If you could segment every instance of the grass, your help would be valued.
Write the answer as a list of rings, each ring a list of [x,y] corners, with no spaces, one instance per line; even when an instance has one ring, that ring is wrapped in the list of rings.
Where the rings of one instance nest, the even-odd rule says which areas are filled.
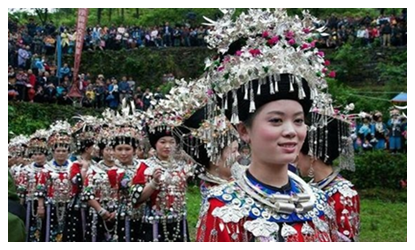
[[[361,199],[361,226],[360,241],[365,242],[402,242],[407,240],[407,203],[400,202],[398,203],[387,202],[378,200],[369,200]]]
[[[361,197],[361,219],[360,242],[404,242],[407,238],[407,202],[389,202],[386,196],[381,199],[374,199],[372,195],[369,195],[369,198]],[[190,237],[193,242],[196,234],[196,225],[198,218],[200,203],[200,197],[199,188],[196,186],[190,185],[188,189],[187,196],[188,220]],[[406,197],[406,190],[405,193],[399,194]],[[364,194],[366,193],[363,189],[360,193]]]
[[[201,201],[200,192],[198,186],[193,185],[188,187],[187,196],[187,207],[188,217],[187,215],[190,237],[191,241],[195,241],[196,231],[196,224],[198,220],[200,205],[200,199]]]

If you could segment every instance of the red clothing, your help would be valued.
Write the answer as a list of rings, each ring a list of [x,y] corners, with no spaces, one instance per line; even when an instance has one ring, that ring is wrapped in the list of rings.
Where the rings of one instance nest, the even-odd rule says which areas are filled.
[[[165,203],[162,205],[166,205],[168,209],[169,208],[173,207],[175,203],[179,202],[180,203],[184,202],[185,197],[175,195],[178,193],[186,193],[187,184],[186,180],[187,178],[186,174],[180,168],[176,171],[169,172],[169,177],[166,177],[166,180],[178,177],[178,182],[173,185],[165,185],[164,181],[161,183],[167,187],[166,189],[167,195],[163,195]],[[136,174],[133,179],[133,185],[144,185],[152,180],[152,174],[154,169],[150,168],[145,162],[142,162],[139,167]],[[155,206],[160,209],[160,202],[157,198],[160,194],[161,189],[159,190],[155,190],[150,197],[151,205],[152,207]]]
[[[360,226],[360,198],[353,186],[351,182],[338,175],[332,182],[323,189],[327,196],[329,205],[332,206],[335,212],[338,231],[345,242],[347,238],[352,241],[358,241],[358,238]]]
[[[235,242],[240,241],[244,242],[255,241],[273,241],[294,242],[313,241],[323,242],[332,241],[334,230],[330,226],[336,223],[330,223],[334,219],[332,214],[325,214],[327,204],[323,193],[316,189],[312,189],[316,198],[313,209],[309,212],[298,213],[294,211],[290,214],[284,214],[280,212],[275,212],[266,205],[255,200],[236,182],[231,182],[228,184],[220,186],[211,190],[210,197],[206,207],[202,207],[200,225],[197,232],[196,241],[215,242]],[[298,193],[298,187],[293,187],[291,192]]]
[[[72,194],[76,194],[81,192],[82,190],[82,184],[81,171],[80,171],[82,167],[79,161],[75,161],[70,168],[70,173],[69,178],[71,181],[73,185],[72,186]]]
[[[29,84],[32,85],[33,90],[35,87],[36,82],[36,78],[34,74],[29,74],[28,77]]]

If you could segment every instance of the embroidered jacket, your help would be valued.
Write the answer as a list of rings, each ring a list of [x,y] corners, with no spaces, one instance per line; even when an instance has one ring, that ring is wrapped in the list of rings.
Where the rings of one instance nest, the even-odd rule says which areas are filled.
[[[211,190],[208,201],[201,209],[202,218],[201,225],[198,229],[196,241],[218,241],[222,242],[239,241],[291,241],[295,242],[300,241],[332,241],[333,230],[330,226],[333,219],[333,213],[327,204],[325,194],[316,188],[311,188],[304,183],[300,184],[297,179],[290,178],[289,185],[283,190],[277,191],[259,182],[247,174],[250,185],[246,185],[243,178],[237,178],[237,180],[217,187]],[[264,204],[258,197],[253,195],[253,187],[260,190],[268,197],[281,197],[288,200],[301,201],[309,202],[310,211],[302,211],[301,205],[296,208],[292,213],[285,213],[277,211],[278,206],[269,207],[273,200],[269,198],[270,203]],[[314,201],[307,201],[304,186],[313,193],[308,195],[315,197]],[[293,202],[292,204],[287,206],[294,206]],[[303,207],[307,207],[306,202]],[[295,174],[289,174],[290,177]]]
[[[322,189],[325,193],[328,200],[329,205],[334,209],[336,217],[336,221],[338,229],[339,241],[358,241],[359,232],[360,224],[360,200],[359,196],[352,183],[344,178],[340,175],[337,175],[337,177]]]

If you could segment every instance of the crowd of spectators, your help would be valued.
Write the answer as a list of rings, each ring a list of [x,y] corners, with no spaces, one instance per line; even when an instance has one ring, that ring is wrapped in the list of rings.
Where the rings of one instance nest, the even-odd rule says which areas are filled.
[[[399,109],[392,108],[389,113],[388,119],[384,118],[382,113],[378,111],[371,112],[371,114],[362,112],[360,117],[355,124],[352,133],[353,145],[356,153],[361,153],[366,151],[379,150],[387,150],[393,153],[400,152],[407,152],[407,118]]]
[[[161,86],[173,84],[174,78],[173,73],[164,74],[162,81],[162,85],[153,89],[147,88],[143,89],[131,76],[122,76],[121,78],[111,77],[106,78],[102,73],[95,78],[88,73],[84,74],[80,74],[75,86],[79,91],[81,98],[73,97],[70,93],[73,86],[71,82],[72,77],[72,69],[66,63],[58,70],[60,77],[57,76],[54,66],[44,70],[32,68],[26,70],[22,68],[15,69],[10,65],[8,69],[8,95],[9,101],[22,101],[42,103],[53,103],[65,105],[73,104],[74,101],[81,103],[85,107],[92,107],[100,109],[108,107],[117,109],[124,98],[128,101],[134,100],[137,108],[143,110],[147,110],[150,105],[152,97],[157,100],[164,97]]]
[[[316,28],[324,26],[327,28],[319,38],[317,45],[324,48],[336,48],[346,43],[349,43],[355,46],[375,46],[379,47],[402,46],[407,46],[407,21],[406,10],[403,10],[399,16],[391,15],[380,15],[377,17],[373,17],[368,14],[366,16],[353,18],[353,17],[340,16],[333,14],[328,18],[315,23]]]
[[[110,27],[97,25],[93,27],[88,27],[84,39],[83,49],[92,51],[97,50],[109,50],[132,49],[142,47],[175,47],[184,46],[189,47],[202,46],[206,46],[204,38],[208,31],[208,27],[202,26],[196,27],[172,25],[167,22],[161,26],[145,27],[117,25],[113,24]],[[43,54],[50,55],[54,54],[57,46],[57,36],[60,35],[62,50],[62,54],[73,54],[75,47],[76,31],[75,27],[69,27],[62,25],[58,28],[51,22],[44,26],[37,25],[32,18],[27,25],[18,25],[10,19],[8,23],[9,30],[9,52],[16,52],[21,48],[28,50],[33,54]]]
[[[74,27],[57,26],[51,21],[44,25],[37,24],[33,18],[26,24],[18,24],[9,18],[8,23],[9,32],[8,36],[9,88],[9,100],[65,104],[72,104],[74,100],[67,95],[72,89],[73,69],[65,63],[61,68],[57,69],[55,61],[48,61],[56,52],[57,35],[61,36],[62,54],[74,54],[75,31]],[[143,27],[119,25],[103,26],[97,25],[88,27],[84,41],[84,50],[109,50],[132,49],[143,47],[151,47],[206,46],[204,36],[210,31],[207,26],[192,27],[188,25],[178,26],[166,22],[162,25],[151,27]],[[336,48],[350,42],[354,46],[407,46],[407,25],[406,8],[398,15],[382,15],[375,17],[368,14],[363,17],[353,17],[339,16],[334,14],[329,17],[315,22],[316,28],[325,26],[326,30],[317,37],[317,46],[325,48]],[[114,77],[104,77],[104,73],[99,75],[81,74],[76,84],[82,95],[81,102],[83,106],[101,108],[105,107],[118,108],[121,100],[125,98],[135,101],[137,108],[145,110],[149,107],[151,94],[156,98],[162,98],[161,88],[155,86],[151,89],[144,89],[129,76]],[[165,74],[162,80],[163,84],[174,81],[174,76],[170,74]]]
[[[145,27],[118,25],[102,26],[98,24],[87,28],[83,46],[85,50],[109,50],[132,49],[142,47],[153,47],[206,46],[204,36],[209,32],[209,28],[205,26],[193,27],[189,25],[171,25],[168,21],[162,25],[151,27]],[[398,15],[380,15],[375,17],[368,14],[363,17],[350,17],[333,14],[329,17],[318,20],[313,24],[318,28],[324,26],[328,29],[319,35],[317,45],[321,47],[336,48],[346,43],[365,46],[405,46],[407,42],[407,23],[406,8]],[[10,19],[8,20],[9,36],[9,53],[18,54],[22,61],[26,59],[28,50],[31,54],[50,55],[55,53],[57,38],[60,34],[63,54],[70,54],[74,53],[76,31],[74,27],[69,27],[62,25],[56,27],[52,21],[43,26],[36,23],[32,17],[26,25],[19,25]],[[17,66],[18,61],[9,55],[9,64]]]

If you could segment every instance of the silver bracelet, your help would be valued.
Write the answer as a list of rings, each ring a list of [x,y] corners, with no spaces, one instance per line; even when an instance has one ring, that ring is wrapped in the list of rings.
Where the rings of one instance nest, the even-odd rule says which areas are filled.
[[[106,209],[102,208],[98,211],[99,216],[103,217],[102,216],[108,211]]]

